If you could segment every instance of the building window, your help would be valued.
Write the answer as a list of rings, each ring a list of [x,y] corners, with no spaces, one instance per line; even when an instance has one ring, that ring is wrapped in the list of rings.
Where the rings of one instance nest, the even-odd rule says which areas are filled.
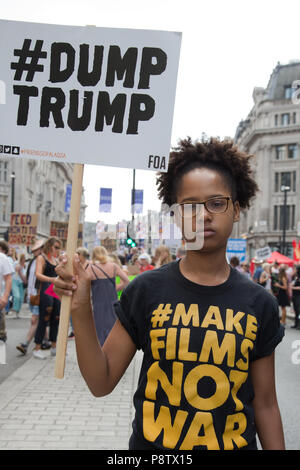
[[[273,230],[283,230],[284,218],[284,205],[275,205],[274,207],[273,226]],[[295,205],[287,205],[285,209],[286,209],[286,213],[285,226],[286,230],[295,230]]]
[[[1,196],[0,201],[0,218],[1,222],[7,222],[7,197],[5,196]]]
[[[290,114],[288,113],[283,113],[285,114],[281,114],[281,125],[284,126],[289,125],[290,123]]]
[[[0,181],[6,183],[7,183],[7,178],[8,166],[8,162],[2,161],[0,161]]]
[[[298,150],[298,145],[296,144],[289,144],[288,147],[288,158],[291,159],[295,159],[297,158]]]
[[[282,160],[284,158],[285,146],[283,145],[277,145],[276,147],[275,145],[276,159],[277,160]]]
[[[274,120],[275,127],[276,126],[278,126],[278,116],[276,113]]]
[[[296,124],[296,112],[293,112],[293,116],[292,114],[293,118],[293,124]]]
[[[284,87],[284,93],[285,99],[291,99],[293,94],[294,90],[291,85],[288,85]]]
[[[275,175],[275,184],[274,186],[275,192],[280,192],[281,188],[281,186],[289,186],[291,191],[295,192],[296,190],[296,171],[291,171],[293,172],[280,172],[282,173],[276,172]]]

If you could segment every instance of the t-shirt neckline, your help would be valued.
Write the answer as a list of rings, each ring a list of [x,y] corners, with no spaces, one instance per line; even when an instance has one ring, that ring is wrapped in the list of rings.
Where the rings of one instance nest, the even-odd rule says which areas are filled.
[[[181,272],[179,267],[180,259],[175,261],[172,265],[172,270],[177,280],[188,288],[194,291],[205,293],[215,294],[224,292],[231,288],[234,284],[236,280],[238,274],[237,270],[233,268],[229,265],[230,269],[230,272],[227,280],[220,284],[212,286],[208,286],[199,284],[192,281],[186,278]]]

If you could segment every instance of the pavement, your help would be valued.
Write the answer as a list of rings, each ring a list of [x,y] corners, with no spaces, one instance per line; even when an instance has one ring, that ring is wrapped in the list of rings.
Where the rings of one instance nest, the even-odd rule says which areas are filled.
[[[134,410],[132,403],[133,395],[136,389],[142,358],[142,353],[138,351],[123,377],[115,389],[109,396],[101,398],[95,398],[88,389],[80,373],[77,362],[74,340],[68,340],[64,379],[58,379],[54,377],[55,358],[51,357],[48,351],[49,357],[45,360],[36,359],[28,352],[32,356],[0,384],[0,450],[67,450],[71,449],[86,450],[127,450]]]

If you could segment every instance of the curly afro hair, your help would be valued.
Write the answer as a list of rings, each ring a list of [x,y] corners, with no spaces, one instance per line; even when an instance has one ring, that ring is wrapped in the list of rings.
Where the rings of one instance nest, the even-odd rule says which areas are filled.
[[[215,137],[205,141],[195,141],[194,144],[189,136],[187,139],[179,141],[178,147],[174,148],[170,154],[168,170],[166,173],[159,172],[156,182],[158,189],[158,195],[164,204],[171,206],[177,202],[177,192],[180,181],[183,175],[196,168],[208,168],[217,171],[223,176],[231,191],[234,202],[238,200],[241,209],[249,208],[251,198],[253,198],[258,190],[258,186],[252,176],[250,160],[254,155],[248,155],[238,150],[237,146],[230,140],[221,141]]]

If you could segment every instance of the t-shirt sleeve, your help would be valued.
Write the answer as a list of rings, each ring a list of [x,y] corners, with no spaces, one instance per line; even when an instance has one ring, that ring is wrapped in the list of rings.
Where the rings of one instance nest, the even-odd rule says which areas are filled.
[[[1,258],[2,268],[2,275],[14,274],[15,271],[14,268],[10,262],[7,258],[3,258],[2,260]]]
[[[142,347],[143,340],[141,332],[141,322],[143,317],[144,309],[144,304],[141,293],[142,289],[139,287],[138,282],[134,280],[127,287],[123,292],[119,301],[115,302],[114,306],[116,315],[121,323],[128,333],[138,349],[141,349]]]
[[[282,340],[284,336],[285,332],[283,325],[280,324],[279,313],[279,309],[277,300],[270,295],[264,303],[264,307],[262,311],[258,332],[256,344],[252,355],[251,360],[256,360],[272,354],[276,347]]]

